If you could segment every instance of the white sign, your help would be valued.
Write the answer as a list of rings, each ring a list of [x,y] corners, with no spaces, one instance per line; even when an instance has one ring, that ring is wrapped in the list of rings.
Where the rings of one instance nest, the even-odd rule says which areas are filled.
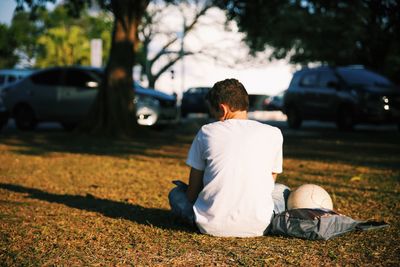
[[[96,67],[101,67],[102,65],[102,40],[100,39],[92,39],[91,42],[91,66]]]

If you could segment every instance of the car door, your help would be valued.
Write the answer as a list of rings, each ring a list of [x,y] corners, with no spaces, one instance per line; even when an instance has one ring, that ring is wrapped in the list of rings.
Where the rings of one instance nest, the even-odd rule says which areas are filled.
[[[314,71],[307,71],[302,77],[299,83],[300,91],[302,92],[301,99],[297,100],[301,102],[303,118],[307,119],[314,119],[318,118],[319,107],[318,98],[318,93],[316,90],[318,83],[318,72]]]
[[[91,106],[98,92],[99,80],[93,75],[90,72],[83,69],[70,68],[65,70],[62,85],[58,97],[58,101],[59,107],[63,110],[64,116],[64,121],[78,121],[82,119],[88,113]]]
[[[337,86],[339,85],[339,81],[337,77],[331,69],[323,70],[319,71],[318,86],[316,89],[318,96],[318,108],[320,112],[321,119],[329,119],[336,118],[336,106],[338,101],[337,98]]]
[[[60,111],[57,105],[57,98],[58,92],[60,88],[60,84],[62,75],[62,70],[58,68],[54,68],[39,72],[39,73],[32,75],[25,85],[24,89],[26,97],[25,101],[29,103],[32,107],[38,119],[49,120],[57,120],[60,115]]]

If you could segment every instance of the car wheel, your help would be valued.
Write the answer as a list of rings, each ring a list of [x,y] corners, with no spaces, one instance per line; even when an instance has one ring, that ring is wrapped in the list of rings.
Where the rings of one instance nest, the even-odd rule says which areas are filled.
[[[300,113],[297,108],[293,107],[289,107],[286,114],[287,116],[287,120],[289,128],[294,129],[299,129],[302,123],[302,119]]]
[[[61,124],[63,128],[67,131],[72,131],[77,127],[77,123],[73,123],[63,122]]]
[[[34,112],[30,106],[26,105],[20,105],[19,107],[18,105],[14,112],[14,117],[16,124],[17,128],[21,130],[26,131],[35,129],[37,122]]]
[[[349,131],[353,129],[354,125],[355,125],[354,114],[353,110],[349,107],[341,107],[338,112],[337,118],[337,122],[336,123],[339,130]]]

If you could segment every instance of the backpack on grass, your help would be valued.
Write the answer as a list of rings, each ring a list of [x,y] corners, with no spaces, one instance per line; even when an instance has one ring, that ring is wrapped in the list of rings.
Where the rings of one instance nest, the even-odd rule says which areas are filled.
[[[385,222],[367,221],[358,221],[334,211],[325,209],[290,209],[275,215],[265,233],[267,235],[279,235],[299,238],[311,240],[327,240],[350,231],[374,229],[389,226]]]

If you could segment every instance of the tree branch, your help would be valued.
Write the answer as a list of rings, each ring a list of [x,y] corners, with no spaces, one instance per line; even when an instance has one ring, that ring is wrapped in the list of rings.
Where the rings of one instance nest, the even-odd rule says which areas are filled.
[[[212,6],[211,4],[208,0],[204,7],[197,13],[196,14],[193,20],[190,24],[184,26],[184,29],[182,38],[184,38],[187,34],[189,32],[193,29],[196,24],[201,16],[203,16]],[[163,55],[164,55],[166,50],[174,43],[178,40],[178,39],[177,35],[167,42],[155,56],[150,60],[149,61],[151,65],[156,61]]]
[[[155,75],[153,75],[154,80],[157,80],[162,74],[179,61],[182,57],[180,55],[171,60],[160,69],[158,71]],[[195,53],[190,52],[186,52],[182,55],[185,56],[192,55]]]

